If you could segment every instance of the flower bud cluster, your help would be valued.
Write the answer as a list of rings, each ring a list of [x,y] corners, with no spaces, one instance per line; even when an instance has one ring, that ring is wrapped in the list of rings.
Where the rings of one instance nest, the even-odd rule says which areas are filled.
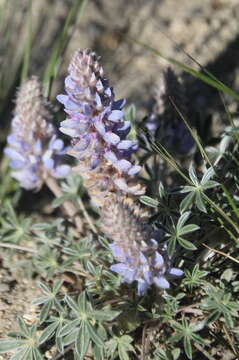
[[[69,74],[65,80],[65,86],[66,94],[57,96],[58,101],[64,105],[67,119],[61,122],[60,131],[68,135],[72,138],[72,149],[70,153],[80,161],[77,168],[87,183],[85,184],[89,190],[93,187],[96,193],[99,189],[109,191],[113,188],[120,189],[128,193],[139,194],[143,192],[142,187],[138,185],[132,184],[133,177],[140,171],[141,167],[132,163],[131,158],[132,153],[137,149],[137,144],[133,141],[126,138],[131,129],[131,125],[129,121],[124,121],[122,109],[126,100],[121,100],[115,101],[113,89],[109,85],[108,81],[104,76],[103,70],[95,53],[88,49],[76,51],[69,66]]]
[[[37,77],[33,77],[21,85],[16,101],[16,105],[14,117],[12,123],[11,132],[7,139],[8,144],[5,149],[5,153],[10,159],[10,166],[13,170],[13,177],[17,179],[23,188],[28,189],[40,189],[45,180],[49,175],[57,178],[64,177],[70,172],[70,166],[62,164],[63,157],[66,151],[62,140],[57,137],[54,127],[49,121],[50,117],[46,104],[41,94],[41,89]]]
[[[111,270],[121,275],[123,282],[130,283],[137,280],[137,291],[138,295],[143,295],[149,286],[153,284],[162,289],[168,289],[170,285],[168,280],[173,277],[177,277],[182,275],[184,271],[171,267],[171,260],[168,255],[165,247],[160,247],[158,241],[161,235],[159,231],[154,231],[146,223],[142,210],[134,205],[131,199],[119,197],[115,195],[106,201],[102,210],[102,230],[113,242],[110,246],[113,256],[119,262],[111,266]]]

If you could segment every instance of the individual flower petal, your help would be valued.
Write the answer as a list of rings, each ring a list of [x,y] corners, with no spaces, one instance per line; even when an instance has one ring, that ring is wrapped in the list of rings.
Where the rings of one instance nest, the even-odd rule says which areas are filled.
[[[181,269],[175,268],[171,268],[168,273],[173,276],[182,276],[184,273]]]
[[[155,268],[157,269],[161,268],[164,264],[164,260],[163,256],[156,251],[154,256],[153,263]]]
[[[160,277],[155,277],[154,279],[154,283],[159,287],[163,289],[167,289],[170,288],[170,284],[169,283],[165,278],[166,277],[158,276]]]
[[[131,167],[132,166],[130,162],[128,160],[123,159],[116,161],[114,164],[114,166],[118,169],[123,172],[127,172]]]
[[[134,143],[133,141],[129,140],[123,140],[119,142],[117,146],[118,149],[121,150],[127,150],[132,147],[132,146]]]
[[[56,167],[54,173],[57,178],[64,178],[69,175],[69,174],[71,170],[70,166],[66,165],[60,165]]]
[[[119,263],[117,264],[111,265],[110,269],[114,272],[115,272],[122,276],[125,282],[130,283],[135,280],[135,270],[132,269],[127,265],[123,263]]]
[[[120,110],[113,110],[109,116],[108,115],[108,120],[114,122],[118,122],[123,116],[123,112]]]
[[[23,154],[22,154],[15,150],[11,148],[5,148],[4,153],[11,158],[15,160],[16,160],[20,161],[25,162],[25,158],[24,158]]]
[[[69,98],[68,95],[57,95],[57,97],[56,97],[58,101],[64,105],[65,106],[68,101]]]
[[[137,290],[137,295],[140,296],[144,295],[144,294],[148,287],[148,283],[145,281],[146,282],[142,281],[138,281]]]
[[[121,109],[125,106],[126,100],[124,99],[120,99],[118,100],[113,102],[112,106],[112,110],[116,110]]]
[[[115,134],[112,132],[108,132],[103,136],[105,137],[103,137],[107,144],[113,145],[117,145],[118,144],[120,140],[119,136]]]
[[[141,166],[137,165],[135,165],[131,167],[128,172],[128,175],[133,176],[137,174],[141,169]]]

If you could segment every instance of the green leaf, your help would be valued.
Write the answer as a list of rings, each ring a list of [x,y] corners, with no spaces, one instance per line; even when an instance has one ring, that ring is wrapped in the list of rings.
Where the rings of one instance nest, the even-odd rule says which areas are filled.
[[[56,346],[58,351],[62,354],[64,351],[64,347],[63,338],[61,337],[56,337]]]
[[[87,307],[86,292],[84,291],[79,295],[78,300],[78,304],[80,311],[85,313],[87,309]]]
[[[40,282],[39,285],[39,286],[42,290],[42,291],[48,295],[50,295],[51,297],[52,294],[50,290],[44,283]]]
[[[50,310],[52,306],[53,302],[51,299],[49,302],[48,300],[48,302],[44,304],[43,308],[41,309],[40,316],[40,324],[42,324],[47,318]]]
[[[200,229],[200,227],[194,224],[191,224],[184,226],[178,230],[178,234],[180,235],[184,235],[198,230]]]
[[[81,320],[79,319],[75,319],[73,320],[68,324],[66,324],[66,325],[62,327],[61,331],[59,332],[59,336],[62,337],[68,335],[70,333],[80,324]]]
[[[58,322],[53,322],[53,323],[47,326],[47,328],[45,328],[39,339],[39,343],[42,344],[48,339],[52,337],[54,333],[54,332],[58,326]]]
[[[65,336],[62,340],[63,345],[65,346],[70,344],[75,343],[76,340],[78,335],[79,329],[80,328],[75,328],[72,332]]]
[[[140,202],[148,206],[155,208],[159,206],[159,201],[156,200],[148,196],[141,196],[140,198]]]
[[[30,357],[31,350],[32,348],[28,346],[26,346],[11,357],[11,360],[33,360],[32,357]]]
[[[34,360],[43,360],[43,358],[38,349],[32,349],[32,353],[33,357]]]
[[[7,340],[5,341],[0,341],[0,353],[4,353],[9,351],[17,349],[25,345],[25,342],[22,340]]]
[[[103,340],[101,338],[98,334],[95,328],[88,322],[87,321],[86,326],[87,328],[91,339],[92,339],[93,342],[99,346],[103,346],[104,344]]]
[[[206,213],[207,213],[207,211],[203,201],[203,198],[201,192],[198,191],[196,194],[195,201],[195,203],[198,209],[203,212]]]
[[[53,291],[56,295],[58,293],[64,281],[62,280],[57,280],[54,285],[53,287]]]
[[[26,337],[30,337],[31,335],[30,331],[27,327],[25,323],[21,317],[20,316],[17,320],[19,328],[20,328],[23,333],[24,336]]]
[[[191,342],[189,336],[185,336],[184,339],[184,346],[185,352],[187,356],[190,360],[192,359],[192,349]]]
[[[40,305],[48,301],[49,301],[49,296],[44,296],[33,300],[32,303],[34,305]]]
[[[183,213],[180,217],[177,223],[177,229],[179,232],[181,228],[185,223],[188,219],[190,215],[190,211]]]
[[[82,321],[75,344],[75,349],[80,359],[83,359],[86,352],[87,352],[90,342],[90,335],[87,327],[85,322],[83,321]]]
[[[178,239],[177,239],[179,244],[183,247],[188,250],[197,250],[197,249],[192,243],[187,240],[184,239],[180,237],[178,237]]]
[[[77,304],[71,297],[67,296],[65,298],[66,302],[71,309],[78,314],[79,314],[80,310],[79,306]]]
[[[194,196],[195,196],[194,192],[191,192],[181,201],[180,206],[180,211],[181,213],[185,212],[185,210],[189,209],[191,205],[193,205]]]
[[[211,178],[215,175],[215,172],[213,168],[211,166],[210,168],[206,170],[202,178],[201,183],[202,186],[206,185]]]
[[[198,181],[196,173],[194,168],[192,164],[191,164],[189,168],[189,174],[190,178],[195,186],[198,186],[199,185],[199,181]]]
[[[102,310],[97,310],[93,311],[93,315],[94,319],[95,319],[101,322],[104,321],[111,321],[115,319],[121,312],[122,311],[117,311],[104,309]]]
[[[168,244],[168,252],[169,256],[172,256],[174,252],[176,244],[176,238],[177,237],[174,236],[170,237]]]

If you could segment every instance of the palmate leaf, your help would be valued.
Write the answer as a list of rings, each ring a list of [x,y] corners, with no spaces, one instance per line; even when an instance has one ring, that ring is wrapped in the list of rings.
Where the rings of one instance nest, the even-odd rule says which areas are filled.
[[[121,360],[129,360],[130,358],[128,353],[131,352],[135,352],[134,348],[131,343],[133,340],[131,336],[127,335],[122,335],[124,336],[118,336],[120,337],[114,336],[107,344],[107,352],[108,356],[111,356],[110,359],[114,359],[117,355],[117,353],[120,359]]]
[[[206,323],[205,321],[198,323],[190,323],[187,319],[183,317],[181,322],[180,323],[173,320],[171,322],[172,327],[176,330],[176,334],[175,334],[168,340],[171,342],[176,342],[183,341],[184,350],[186,355],[188,359],[192,360],[192,342],[197,342],[201,344],[208,344],[198,335],[194,333],[203,329]]]
[[[12,336],[18,336],[17,340],[0,341],[0,353],[5,353],[14,350],[18,350],[11,358],[11,360],[39,360],[39,359],[43,360],[42,356],[38,348],[39,346],[39,339],[37,335],[37,326],[35,325],[28,327],[26,325],[22,319],[18,317],[18,324],[21,331],[12,334]]]
[[[196,264],[191,273],[187,270],[185,272],[185,276],[183,280],[183,284],[187,286],[190,290],[190,291],[195,287],[197,287],[205,283],[205,280],[202,279],[209,273],[206,271],[201,271],[198,264]]]
[[[196,224],[192,224],[184,225],[187,221],[188,220],[191,213],[188,211],[189,212],[182,213],[176,225],[174,224],[170,227],[168,227],[167,232],[167,236],[169,237],[168,246],[168,252],[170,256],[172,256],[174,252],[176,245],[177,242],[183,247],[188,250],[195,250],[197,249],[195,245],[190,242],[189,240],[185,240],[183,236],[196,231],[200,229]]]
[[[34,300],[33,303],[35,305],[39,305],[44,304],[41,310],[40,315],[40,323],[42,323],[46,320],[48,316],[50,311],[52,308],[56,310],[60,313],[64,312],[64,310],[60,302],[57,298],[57,294],[61,287],[63,283],[63,281],[61,280],[57,280],[55,284],[53,285],[53,289],[48,288],[44,283],[40,282],[39,285],[40,289],[47,295]]]

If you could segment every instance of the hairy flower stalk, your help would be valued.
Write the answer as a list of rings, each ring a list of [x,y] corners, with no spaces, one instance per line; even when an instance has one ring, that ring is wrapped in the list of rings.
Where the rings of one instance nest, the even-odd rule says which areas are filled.
[[[178,155],[182,156],[189,153],[194,148],[194,141],[181,116],[178,111],[188,120],[188,112],[187,101],[184,87],[180,82],[174,72],[169,68],[164,73],[155,92],[155,103],[152,114],[147,119],[145,124],[150,133],[168,149]]]
[[[33,77],[21,85],[17,97],[15,111],[10,134],[7,139],[8,144],[5,150],[5,154],[10,158],[10,166],[13,170],[13,177],[20,182],[20,186],[28,190],[39,190],[45,182],[57,197],[61,195],[61,191],[54,178],[64,178],[70,173],[70,166],[63,164],[63,158],[66,152],[63,141],[57,137],[56,132],[53,126],[50,122],[50,114],[47,108],[47,104],[41,93],[41,87],[37,77]],[[73,217],[77,211],[71,202],[66,202],[64,206],[69,216]],[[77,218],[78,227],[80,224],[79,219]]]
[[[114,257],[119,262],[110,268],[122,276],[122,281],[130,283],[134,281],[138,281],[138,294],[142,295],[150,284],[154,284],[162,288],[169,288],[167,277],[171,275],[181,276],[182,271],[170,267],[170,263],[165,250],[160,250],[157,241],[154,237],[152,229],[147,225],[141,209],[134,205],[133,197],[144,193],[143,187],[136,181],[135,176],[140,170],[140,166],[133,164],[131,159],[132,155],[137,149],[135,142],[127,139],[131,124],[123,119],[123,112],[124,100],[115,101],[113,89],[109,85],[108,81],[104,77],[103,70],[95,53],[88,49],[76,51],[69,66],[69,74],[65,80],[66,95],[58,95],[57,99],[64,105],[67,119],[61,122],[60,130],[71,137],[72,148],[69,153],[78,159],[78,164],[75,169],[84,178],[85,184],[93,201],[101,208],[102,220],[102,230],[113,242],[110,246]]]

